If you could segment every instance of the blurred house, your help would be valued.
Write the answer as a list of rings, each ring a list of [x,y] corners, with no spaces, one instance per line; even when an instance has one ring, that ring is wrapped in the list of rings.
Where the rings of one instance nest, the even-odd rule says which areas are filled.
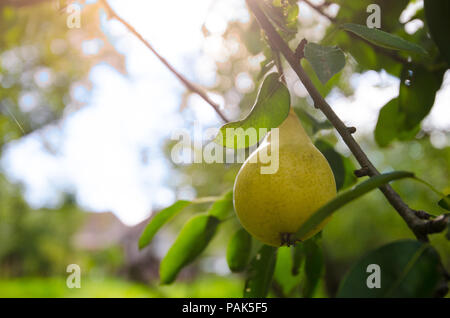
[[[98,251],[118,244],[129,229],[129,227],[123,224],[112,212],[94,213],[86,212],[85,222],[74,236],[74,245],[81,250],[92,251]]]
[[[119,274],[128,279],[143,282],[155,281],[159,279],[159,266],[160,260],[157,255],[156,250],[158,243],[157,239],[150,245],[140,251],[138,248],[138,243],[140,235],[151,218],[146,219],[135,226],[128,226],[124,224],[111,212],[105,212],[103,213],[87,213],[86,220],[83,225],[73,238],[75,246],[79,249],[92,252],[101,251],[116,246],[120,246],[123,251],[123,263],[119,270]],[[190,267],[183,272],[180,278],[192,276],[196,271],[194,267]]]

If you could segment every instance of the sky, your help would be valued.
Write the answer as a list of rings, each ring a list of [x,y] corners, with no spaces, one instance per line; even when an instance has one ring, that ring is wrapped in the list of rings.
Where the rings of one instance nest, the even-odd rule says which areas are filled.
[[[155,211],[170,204],[178,198],[193,198],[196,192],[186,190],[176,194],[168,185],[171,178],[177,178],[170,172],[168,159],[163,156],[161,148],[163,141],[170,137],[174,129],[192,126],[195,121],[204,126],[219,126],[221,122],[212,109],[198,97],[192,98],[187,109],[180,113],[179,108],[184,88],[148,49],[116,21],[104,19],[103,28],[119,40],[113,43],[119,51],[125,55],[128,75],[124,76],[106,64],[99,64],[91,70],[92,91],[87,92],[81,88],[74,88],[73,93],[76,98],[88,100],[88,105],[66,117],[59,128],[50,128],[42,131],[48,138],[58,140],[60,147],[56,156],[45,151],[38,133],[11,143],[7,147],[1,160],[1,167],[13,181],[24,183],[26,200],[34,207],[57,206],[61,200],[61,190],[73,191],[80,206],[89,211],[112,212],[128,225],[136,224]],[[222,54],[220,37],[230,19],[247,20],[248,14],[242,0],[198,0],[194,2],[182,0],[160,1],[117,1],[110,0],[110,4],[124,19],[128,21],[177,69],[194,82],[207,86],[214,83],[215,65],[213,60]],[[398,93],[399,80],[385,73],[369,72],[352,76],[351,83],[355,89],[355,95],[350,99],[337,94],[331,94],[328,99],[334,110],[348,125],[355,126],[360,134],[370,132],[375,125],[379,109]],[[447,72],[442,90],[438,94],[434,108],[423,124],[424,128],[433,127],[439,130],[450,130],[450,74]],[[449,144],[448,137],[437,131],[431,141],[441,147]],[[201,28],[203,22],[214,36],[205,41]],[[303,17],[310,17],[315,14],[307,7],[300,7]],[[86,43],[84,50],[95,50],[95,43]],[[220,104],[224,104],[220,96],[212,96]],[[340,145],[341,150],[345,152],[345,147]]]

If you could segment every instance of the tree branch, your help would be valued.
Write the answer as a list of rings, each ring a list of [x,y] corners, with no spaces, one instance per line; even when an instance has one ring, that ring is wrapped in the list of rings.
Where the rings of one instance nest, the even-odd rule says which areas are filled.
[[[106,0],[100,0],[108,12],[110,17],[116,19],[121,23],[133,34],[149,49],[150,49],[155,56],[178,78],[187,89],[194,93],[198,95],[210,105],[225,123],[229,121],[225,116],[220,110],[219,105],[210,99],[206,92],[205,92],[199,87],[190,81],[180,73],[163,57],[158,53],[148,41],[144,39],[142,35],[137,31],[127,22],[118,15],[111,7]]]
[[[353,137],[351,131],[336,114],[331,107],[320,94],[303,68],[294,52],[290,49],[288,45],[281,37],[260,8],[257,0],[246,0],[249,7],[255,16],[261,27],[265,32],[270,41],[276,48],[284,56],[303,84],[314,101],[314,105],[322,111],[338,132],[362,168],[366,171],[369,177],[379,175],[378,171]],[[424,220],[418,217],[415,211],[406,204],[392,187],[388,185],[383,185],[380,189],[389,202],[403,219],[418,239],[422,241],[428,241],[428,234],[433,233],[442,227],[442,223],[448,224],[448,217],[443,217],[443,220],[437,218],[433,220]]]

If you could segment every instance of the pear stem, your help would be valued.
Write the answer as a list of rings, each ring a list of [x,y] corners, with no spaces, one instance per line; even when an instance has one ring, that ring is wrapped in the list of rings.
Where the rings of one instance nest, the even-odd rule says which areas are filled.
[[[299,50],[295,53],[290,49],[287,43],[283,40],[259,6],[258,0],[246,0],[248,6],[255,16],[262,29],[265,31],[271,45],[275,46],[276,50],[281,53],[298,76],[310,95],[314,102],[314,106],[322,111],[338,132],[360,165],[365,171],[369,177],[376,176],[380,174],[360,146],[352,136],[354,129],[349,129],[336,114],[314,85],[300,63],[299,56]],[[412,209],[405,203],[397,192],[390,185],[384,185],[379,188],[390,203],[404,220],[419,241],[429,242],[428,234],[434,233],[442,227],[432,225],[433,220],[425,220],[418,217],[416,211]]]
[[[281,233],[281,246],[285,246],[285,245],[289,247],[291,246],[295,246],[296,243],[301,242],[301,240],[295,238],[295,233],[289,233],[285,232],[287,233]]]

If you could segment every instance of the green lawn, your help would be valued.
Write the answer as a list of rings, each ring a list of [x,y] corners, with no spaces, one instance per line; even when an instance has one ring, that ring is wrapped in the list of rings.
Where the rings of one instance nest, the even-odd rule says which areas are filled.
[[[216,297],[220,298],[229,297],[242,297],[242,281],[236,278],[229,277],[225,278],[214,276],[208,276],[191,282],[182,282],[167,286],[160,286],[156,283],[152,286],[148,286],[113,278],[95,279],[84,279],[81,283],[81,288],[77,289],[70,289],[66,287],[66,277],[38,278],[21,278],[8,280],[0,279],[0,298],[11,297],[21,297],[66,298],[75,297],[88,298],[103,297],[107,298],[128,297],[143,297],[147,298],[156,297]]]

